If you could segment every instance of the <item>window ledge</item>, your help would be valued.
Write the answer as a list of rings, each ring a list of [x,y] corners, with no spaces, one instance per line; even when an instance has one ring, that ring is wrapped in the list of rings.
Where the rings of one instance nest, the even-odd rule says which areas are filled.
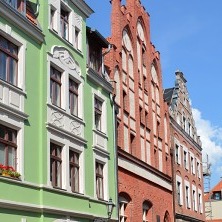
[[[93,148],[94,152],[98,152],[97,153],[104,156],[108,158],[110,155],[110,153],[108,151],[97,146],[93,146]]]
[[[13,114],[12,115],[17,117],[18,118],[22,120],[27,120],[29,116],[28,114],[27,116],[27,114],[23,112],[13,108],[1,102],[0,103],[0,110],[2,110],[6,112],[7,113]]]
[[[93,133],[94,132],[98,134],[104,138],[108,139],[108,138],[107,134],[103,132],[96,129],[93,129]]]

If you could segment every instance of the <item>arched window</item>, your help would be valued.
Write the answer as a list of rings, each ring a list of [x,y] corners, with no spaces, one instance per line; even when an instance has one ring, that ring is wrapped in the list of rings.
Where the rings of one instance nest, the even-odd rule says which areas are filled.
[[[146,201],[143,202],[143,222],[145,222],[152,221],[152,211],[151,213],[152,204],[151,202],[146,200]]]
[[[130,196],[128,194],[124,193],[120,193],[119,196],[119,221],[121,222],[125,222],[129,216],[128,217],[128,212],[129,204],[131,200]]]
[[[166,211],[165,214],[164,218],[164,222],[171,222],[170,216],[168,211]]]

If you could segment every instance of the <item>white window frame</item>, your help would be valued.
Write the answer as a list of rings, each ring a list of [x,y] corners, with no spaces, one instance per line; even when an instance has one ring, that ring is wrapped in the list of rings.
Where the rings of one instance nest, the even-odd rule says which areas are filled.
[[[198,188],[198,209],[199,213],[201,213],[202,215],[203,211],[203,197],[202,190]]]
[[[192,200],[193,210],[196,211],[197,211],[197,191],[196,186],[192,184]],[[193,192],[195,192],[195,195],[193,195]],[[194,204],[195,201],[195,206]]]
[[[179,142],[176,138],[175,141],[175,160],[177,164],[181,165],[181,147]],[[176,145],[178,148],[178,159],[177,161],[176,154]]]
[[[3,83],[4,81],[0,79],[0,88],[2,83],[4,84],[4,88],[7,88],[8,90],[12,89],[12,91],[19,95],[20,99],[19,110],[14,109],[3,101],[4,105],[7,105],[8,110],[4,109],[4,111],[0,112],[0,123],[5,126],[13,129],[17,131],[17,171],[21,174],[20,179],[24,181],[24,119],[28,116],[24,113],[24,109],[25,87],[25,77],[26,73],[25,71],[26,51],[26,47],[27,43],[23,38],[13,31],[11,26],[7,25],[0,24],[0,34],[5,38],[14,44],[18,46],[18,58],[19,56],[18,65],[18,82],[17,86],[12,85],[8,83]]]
[[[84,194],[85,190],[85,183],[84,179],[85,177],[84,156],[84,145],[80,143],[73,138],[73,139],[65,137],[59,132],[49,130],[48,133],[47,143],[48,145],[48,152],[47,158],[48,164],[48,173],[47,186],[53,188],[51,184],[50,177],[50,143],[53,143],[58,145],[62,147],[61,160],[62,158],[62,182],[61,189],[63,189],[67,191],[68,192],[73,193],[71,189],[69,178],[69,151],[70,149],[78,153],[79,153],[79,167],[80,165],[79,172],[79,193]]]
[[[119,199],[119,214],[120,222],[125,222],[127,218],[127,215],[125,214],[125,210],[128,204],[128,202],[124,197],[120,196]]]
[[[179,189],[180,195],[180,203],[178,203],[181,207],[183,204],[183,191],[182,186],[183,188],[182,179],[180,176],[176,175],[176,190],[179,188],[177,186],[179,181],[180,185],[180,188],[179,186],[180,191]]]
[[[48,60],[48,86],[50,86],[50,68],[51,66],[61,72],[61,84],[62,82],[61,89],[61,107],[57,107],[65,110],[68,115],[72,115],[71,114],[69,107],[69,79],[71,79],[77,83],[78,85],[78,114],[77,118],[83,119],[84,114],[83,111],[83,80],[81,77],[81,73],[77,74],[75,70],[70,69],[57,58],[53,57],[53,46],[52,50],[52,54],[48,52],[47,62]],[[53,106],[55,106],[51,103],[50,94],[50,87],[47,87],[47,103]],[[71,55],[67,49],[63,48],[65,50]]]
[[[188,209],[192,208],[191,207],[191,203],[190,188],[190,182],[186,180],[184,181],[185,191],[185,198],[186,196],[186,187],[188,187],[188,203],[186,203],[187,210]]]
[[[26,46],[27,44],[25,40],[15,33],[9,25],[4,25],[0,24],[0,35],[1,35],[8,40],[17,46],[18,46],[18,75],[18,82],[17,86],[12,85],[13,88],[20,88],[24,93],[25,91],[25,61],[26,57],[25,56],[26,50]]]
[[[82,52],[82,33],[83,21],[82,17],[77,14],[74,11],[68,4],[65,0],[58,1],[52,0],[50,0],[49,3],[50,7],[49,8],[49,16],[48,21],[49,19],[49,24],[48,28],[56,33],[62,38],[62,35],[60,29],[60,14],[62,6],[65,10],[65,11],[69,12],[69,19],[68,17],[69,23],[69,34],[68,39],[64,39],[67,41],[71,43],[75,49],[81,52]],[[78,37],[78,48],[75,47],[75,32],[76,28],[79,32]],[[54,25],[52,28],[51,23],[51,9],[55,12],[54,17]]]
[[[197,170],[197,176],[200,180],[201,176],[201,165],[200,160],[196,158],[196,162],[197,168],[196,166]]]
[[[102,106],[101,123],[101,131],[99,131],[107,135],[107,108],[106,99],[102,94],[100,91],[95,91],[97,90],[92,89],[93,105],[92,110],[93,110],[92,114],[93,112],[93,129],[96,131],[98,131],[95,126],[95,113],[94,108],[95,103],[93,102],[95,102],[95,98],[102,102]]]
[[[109,179],[108,170],[108,157],[106,157],[96,150],[94,150],[94,195],[95,199],[98,199],[97,195],[96,186],[96,162],[103,164],[103,184],[104,200],[107,201],[108,201],[109,197],[108,188],[108,177]]]
[[[196,173],[196,169],[195,164],[196,166],[194,154],[191,152],[190,153],[190,169],[192,174],[195,175]],[[191,161],[193,158],[193,162]]]
[[[189,170],[189,160],[188,156],[189,158],[188,152],[188,148],[183,145],[183,158],[184,161],[186,157],[186,163],[185,165],[183,160],[183,162],[184,168],[187,170]],[[186,156],[184,156],[185,152],[186,154]]]

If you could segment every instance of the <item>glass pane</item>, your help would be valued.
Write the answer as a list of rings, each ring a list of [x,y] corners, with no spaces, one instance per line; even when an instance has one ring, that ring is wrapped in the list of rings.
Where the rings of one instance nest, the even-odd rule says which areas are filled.
[[[9,81],[11,84],[16,85],[17,81],[17,61],[14,59],[10,58],[9,65]]]
[[[4,128],[0,127],[0,138],[6,139],[5,138],[5,132]]]
[[[55,86],[55,93],[56,99],[55,97],[56,102],[55,100],[57,106],[60,106],[61,96],[60,87],[57,83]]]
[[[57,179],[56,183],[58,187],[61,187],[61,166],[60,162],[57,162],[56,166],[57,164]]]
[[[75,185],[74,183],[75,189],[74,189],[77,193],[79,190],[79,170],[76,166],[75,168],[74,171],[75,169],[74,174],[74,179]]]
[[[0,37],[0,47],[1,47],[7,50],[8,48],[8,43],[6,39],[1,36]]]
[[[4,53],[0,51],[0,78],[4,80],[6,80],[6,63],[7,57]]]
[[[5,147],[1,142],[0,144],[0,164],[6,165],[5,164]]]
[[[8,150],[8,166],[11,166],[15,169],[16,152],[15,148],[11,147],[9,147]]]

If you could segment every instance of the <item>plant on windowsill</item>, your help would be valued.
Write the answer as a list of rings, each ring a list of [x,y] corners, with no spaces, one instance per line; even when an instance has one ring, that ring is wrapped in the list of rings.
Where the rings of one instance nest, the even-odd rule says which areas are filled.
[[[18,179],[20,178],[21,174],[16,171],[15,170],[12,166],[5,166],[1,164],[0,165],[0,175],[2,176],[9,177],[13,178]]]

